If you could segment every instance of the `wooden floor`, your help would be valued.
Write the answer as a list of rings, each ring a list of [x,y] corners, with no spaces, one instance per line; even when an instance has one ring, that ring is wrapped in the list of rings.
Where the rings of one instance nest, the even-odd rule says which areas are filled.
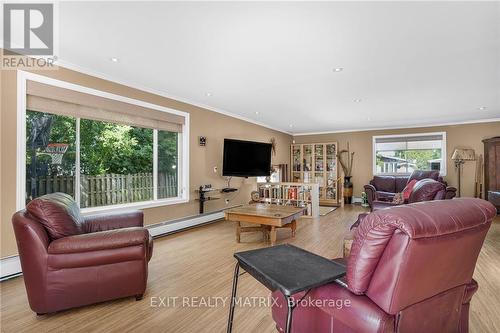
[[[191,308],[183,307],[181,301],[174,307],[150,307],[151,297],[205,297],[210,296],[229,297],[234,263],[233,252],[261,247],[261,233],[249,233],[242,235],[242,243],[236,244],[234,238],[234,224],[222,221],[216,223],[155,240],[154,254],[150,266],[147,294],[141,302],[129,298],[38,317],[29,309],[22,277],[17,278],[1,283],[1,332],[189,332],[225,332],[228,306]],[[498,217],[490,230],[480,256],[474,277],[478,280],[480,288],[472,300],[470,332],[500,332],[500,221]],[[327,257],[341,257],[342,238],[363,208],[350,206],[335,211],[318,219],[301,219],[298,224],[297,236],[293,240],[288,238],[290,230],[279,230],[277,243],[288,242]],[[235,315],[234,332],[275,332],[269,307],[237,307]],[[242,275],[238,290],[238,296],[268,296],[269,292],[249,275]]]

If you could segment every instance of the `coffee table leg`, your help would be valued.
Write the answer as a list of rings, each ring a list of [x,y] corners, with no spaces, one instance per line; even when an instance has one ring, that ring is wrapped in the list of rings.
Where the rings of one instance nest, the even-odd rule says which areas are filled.
[[[292,233],[292,237],[295,237],[296,233],[297,224],[296,220],[294,220],[290,223],[292,223],[291,227]]]
[[[236,222],[236,242],[239,243],[240,243],[241,227],[241,222],[237,221],[239,222]]]
[[[230,309],[227,327],[227,333],[231,333],[232,332],[232,328],[236,298],[237,286],[239,275],[239,263],[236,263],[236,265],[234,271],[232,286],[232,291],[231,298]]]
[[[292,305],[290,297],[286,296],[285,295],[285,299],[287,304],[288,309],[287,314],[286,328],[285,332],[288,333],[292,332],[291,331],[292,319],[292,312],[294,308],[294,306]]]
[[[277,236],[277,231],[275,227],[276,226],[272,226],[271,228],[270,235],[271,246],[274,246],[276,242]]]

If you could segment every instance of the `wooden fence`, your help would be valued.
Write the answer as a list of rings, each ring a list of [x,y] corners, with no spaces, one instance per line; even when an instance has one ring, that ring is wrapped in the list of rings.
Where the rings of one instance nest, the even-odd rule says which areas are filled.
[[[142,201],[153,200],[153,173],[140,173],[127,175],[117,174],[110,174],[95,176],[82,175],[80,179],[81,184],[81,193],[80,204],[81,208],[128,203]],[[74,176],[43,176],[37,178],[37,194],[40,196],[48,193],[63,192],[74,196],[75,190]],[[158,175],[158,198],[177,197],[177,176],[164,173]],[[27,179],[26,187],[28,195],[30,193],[31,183],[31,179]]]

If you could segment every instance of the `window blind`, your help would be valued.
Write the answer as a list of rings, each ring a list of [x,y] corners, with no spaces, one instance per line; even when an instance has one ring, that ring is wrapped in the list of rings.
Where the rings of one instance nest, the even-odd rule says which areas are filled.
[[[375,143],[385,143],[406,142],[427,141],[439,141],[443,140],[443,135],[441,134],[430,134],[428,135],[409,136],[391,137],[383,137],[375,138]]]
[[[27,109],[35,111],[57,114],[95,120],[106,121],[133,126],[157,129],[175,132],[182,132],[182,126],[185,122],[184,117],[174,114],[144,107],[99,96],[84,93],[72,90],[27,80]]]
[[[425,134],[427,135],[409,136],[387,137],[383,137],[375,138],[376,147],[376,151],[383,151],[406,150],[418,150],[437,149],[441,149],[443,144],[443,134]]]

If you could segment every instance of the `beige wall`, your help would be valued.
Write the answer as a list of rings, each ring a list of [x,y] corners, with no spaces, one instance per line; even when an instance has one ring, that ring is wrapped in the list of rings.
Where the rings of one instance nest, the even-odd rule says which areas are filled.
[[[340,150],[346,148],[347,142],[349,142],[351,151],[355,151],[353,166],[352,179],[354,186],[354,196],[360,197],[363,190],[363,186],[368,183],[373,176],[372,143],[372,137],[376,135],[407,134],[429,132],[446,132],[447,138],[447,174],[445,177],[446,181],[452,186],[457,186],[457,173],[451,158],[454,148],[459,147],[473,148],[477,155],[484,154],[482,139],[500,135],[500,122],[492,122],[488,123],[466,124],[460,125],[442,126],[418,128],[383,130],[327,134],[300,136],[294,136],[295,143],[305,143],[338,141]],[[468,162],[463,166],[462,183],[462,196],[474,196],[475,169],[475,162]]]
[[[59,68],[58,70],[42,71],[36,72],[39,74],[93,88],[179,110],[190,113],[190,202],[185,204],[170,205],[145,210],[145,224],[151,224],[187,216],[196,215],[198,211],[198,203],[194,200],[196,196],[194,190],[200,185],[210,183],[215,187],[225,186],[225,180],[219,175],[222,168],[222,144],[224,138],[235,138],[267,142],[274,136],[277,142],[277,152],[273,159],[273,163],[288,163],[289,157],[289,146],[291,142],[291,136],[240,120],[191,105],[138,90],[70,70]],[[16,246],[10,219],[16,208],[15,194],[16,190],[16,94],[16,71],[1,71],[1,125],[0,129],[1,155],[0,171],[1,197],[0,201],[1,235],[1,257],[17,254]],[[255,188],[255,178],[246,180],[235,178],[231,181],[231,186],[241,188],[239,192],[228,194],[223,196],[231,199],[229,205],[233,205],[248,202],[250,197],[249,192]],[[215,211],[227,206],[223,200],[215,200],[206,203],[206,211]],[[197,144],[198,136],[207,136],[207,147],[201,147]],[[218,166],[219,174],[213,172],[213,166]]]

